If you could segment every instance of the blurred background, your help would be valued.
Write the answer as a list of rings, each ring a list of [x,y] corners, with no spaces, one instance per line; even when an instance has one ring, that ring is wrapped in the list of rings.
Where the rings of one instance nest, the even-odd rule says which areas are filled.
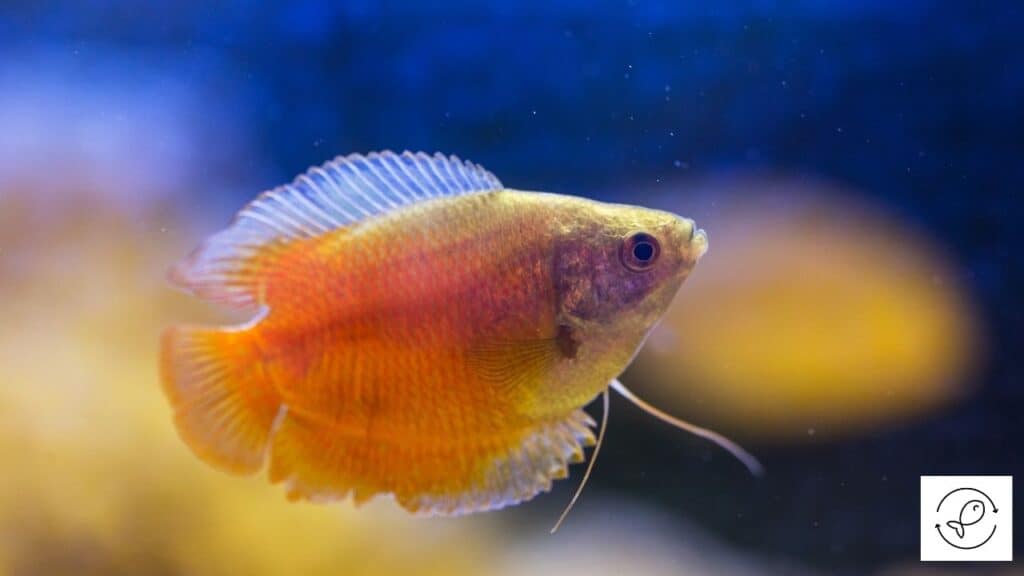
[[[0,574],[497,574],[919,574],[1016,573],[1012,566],[928,567],[918,563],[918,483],[920,474],[1022,474],[1023,227],[1024,81],[1021,5],[1015,2],[671,2],[413,3],[294,0],[264,3],[4,2],[0,7],[0,452]],[[224,314],[167,288],[164,271],[258,193],[336,155],[380,149],[442,151],[480,162],[507,185],[667,208],[693,218],[710,233],[710,250],[624,380],[669,411],[738,438],[764,461],[768,474],[754,479],[723,451],[669,428],[614,398],[608,438],[588,490],[558,535],[546,534],[583,470],[529,504],[497,513],[461,519],[414,520],[383,500],[367,506],[291,504],[262,478],[229,478],[199,463],[177,438],[156,378],[156,334],[168,323],[224,318]]]

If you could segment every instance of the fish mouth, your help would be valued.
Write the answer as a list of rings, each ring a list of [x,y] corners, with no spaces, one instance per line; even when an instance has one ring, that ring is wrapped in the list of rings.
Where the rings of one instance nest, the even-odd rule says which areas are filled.
[[[697,228],[695,222],[691,227],[691,231],[689,241],[690,246],[694,253],[695,260],[700,258],[707,252],[709,243],[707,234],[702,228]]]
[[[708,238],[707,234],[703,229],[699,228],[693,219],[677,216],[680,223],[684,228],[679,229],[680,234],[677,236],[683,258],[692,266],[705,254],[708,248]]]

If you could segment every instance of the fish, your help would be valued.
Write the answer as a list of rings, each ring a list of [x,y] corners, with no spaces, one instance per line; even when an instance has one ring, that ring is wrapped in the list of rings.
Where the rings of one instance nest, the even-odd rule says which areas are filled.
[[[169,272],[171,283],[200,298],[251,313],[243,324],[218,326],[174,325],[161,335],[160,378],[180,437],[201,461],[232,474],[251,475],[266,469],[269,482],[283,484],[288,499],[322,502],[349,498],[358,505],[380,495],[391,496],[402,508],[419,515],[457,515],[494,510],[528,501],[568,475],[568,465],[585,461],[585,448],[595,447],[574,504],[593,467],[607,424],[610,387],[663,420],[720,443],[754,469],[761,465],[725,437],[675,419],[642,402],[617,380],[709,245],[707,235],[690,220],[665,212],[562,195],[509,189],[482,166],[449,155],[387,151],[338,157],[264,193],[242,209],[226,229],[211,236]],[[598,438],[585,406],[602,394],[605,408]]]
[[[981,500],[974,499],[966,502],[961,509],[957,520],[951,520],[946,522],[947,526],[954,530],[957,536],[962,540],[965,536],[965,531],[966,527],[976,524],[981,521],[986,512],[985,505]]]

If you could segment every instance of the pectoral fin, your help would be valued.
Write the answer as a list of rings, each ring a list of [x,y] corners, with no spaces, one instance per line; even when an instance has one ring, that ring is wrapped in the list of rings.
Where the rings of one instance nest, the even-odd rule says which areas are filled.
[[[493,338],[480,341],[469,350],[469,364],[481,380],[494,384],[498,389],[511,391],[539,380],[552,369],[559,360],[575,357],[578,346],[572,328],[566,325],[560,325],[553,336],[533,338]]]

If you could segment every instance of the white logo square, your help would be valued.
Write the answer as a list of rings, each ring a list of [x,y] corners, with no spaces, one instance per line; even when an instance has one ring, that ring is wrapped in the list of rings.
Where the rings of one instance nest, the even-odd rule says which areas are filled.
[[[921,529],[920,561],[1012,561],[1013,551],[1012,522],[1013,509],[1012,496],[1012,476],[921,476]]]

